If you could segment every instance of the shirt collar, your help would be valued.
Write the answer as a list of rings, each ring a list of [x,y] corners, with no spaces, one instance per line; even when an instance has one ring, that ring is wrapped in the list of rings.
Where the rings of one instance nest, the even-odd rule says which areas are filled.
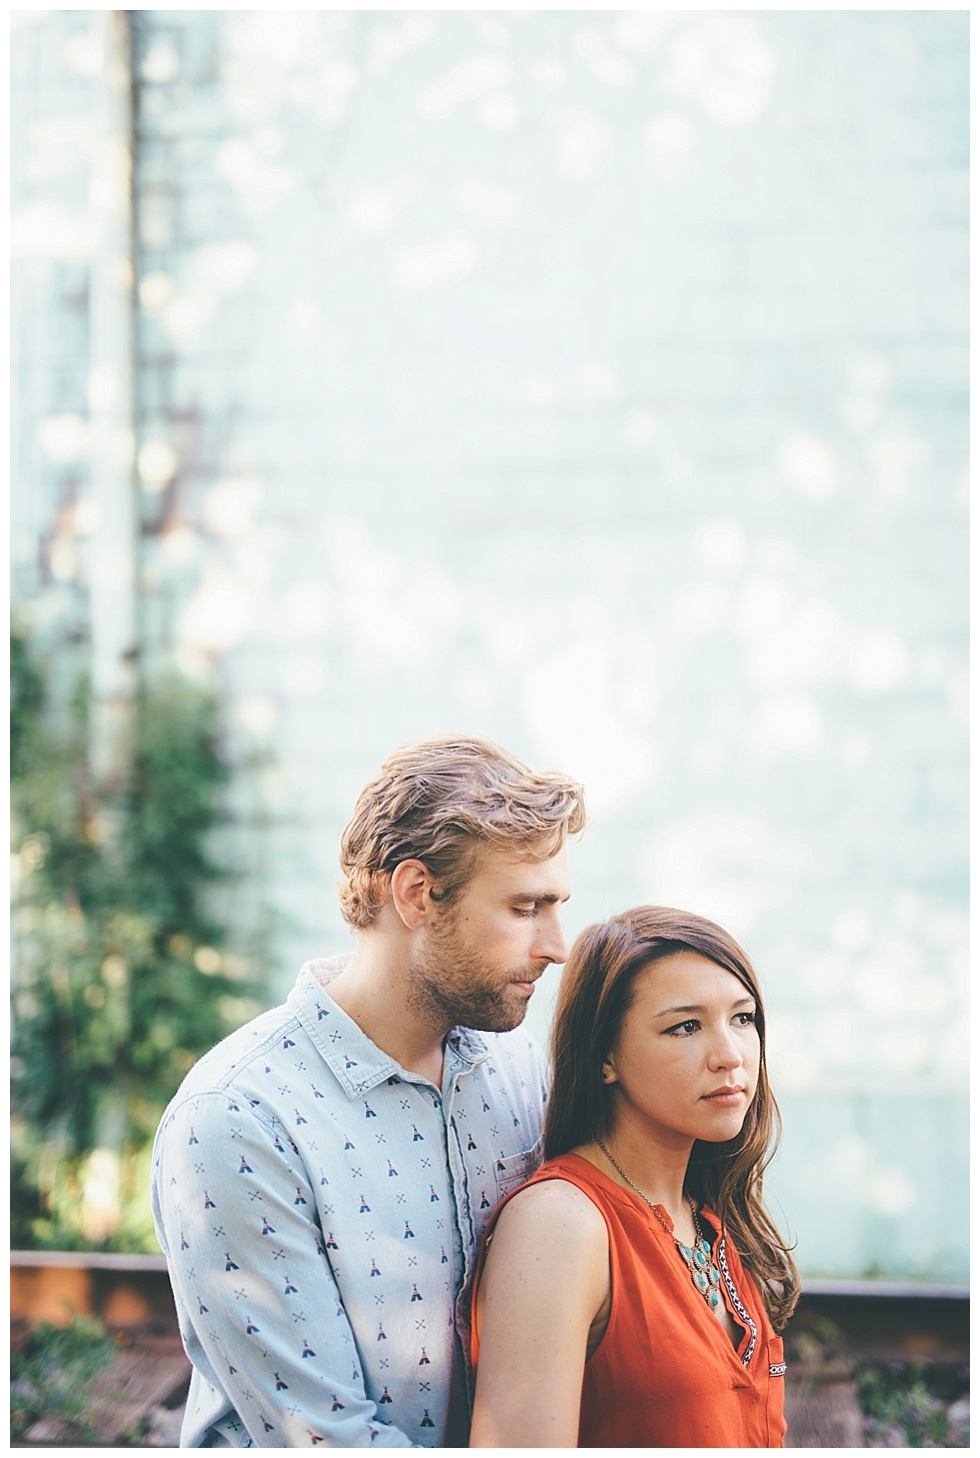
[[[419,1076],[405,1070],[366,1035],[355,1021],[332,1000],[326,990],[329,983],[349,961],[352,954],[344,954],[306,962],[287,1001],[336,1077],[348,1098],[352,1101],[393,1076],[419,1083]],[[446,1053],[462,1063],[466,1072],[488,1058],[489,1047],[479,1032],[465,1027],[454,1027],[446,1037]]]
[[[489,1046],[481,1033],[473,1029],[457,1026],[446,1037],[446,1047],[457,1053],[460,1059],[471,1066],[475,1066],[485,1060],[489,1054]]]

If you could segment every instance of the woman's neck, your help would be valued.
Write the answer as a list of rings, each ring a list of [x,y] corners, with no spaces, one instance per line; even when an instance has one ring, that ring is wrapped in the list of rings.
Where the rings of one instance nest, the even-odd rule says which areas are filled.
[[[627,1126],[616,1124],[600,1141],[591,1141],[573,1151],[591,1162],[616,1183],[645,1199],[650,1204],[661,1206],[670,1218],[679,1237],[685,1240],[694,1239],[694,1227],[690,1204],[685,1195],[685,1182],[693,1140],[678,1144],[673,1141],[663,1143]]]

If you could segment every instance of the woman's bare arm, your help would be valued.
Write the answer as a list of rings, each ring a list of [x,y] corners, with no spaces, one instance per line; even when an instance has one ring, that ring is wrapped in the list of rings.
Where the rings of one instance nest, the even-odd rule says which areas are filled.
[[[590,1325],[609,1295],[608,1237],[603,1216],[583,1192],[565,1180],[555,1179],[532,1185],[515,1195],[500,1214],[486,1258],[474,1316],[481,1337],[470,1447],[577,1447],[582,1383]]]

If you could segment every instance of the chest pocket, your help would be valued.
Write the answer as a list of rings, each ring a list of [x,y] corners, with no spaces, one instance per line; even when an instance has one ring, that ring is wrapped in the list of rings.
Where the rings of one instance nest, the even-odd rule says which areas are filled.
[[[772,1336],[767,1344],[768,1380],[766,1404],[767,1440],[768,1447],[782,1447],[787,1427],[784,1415],[784,1379],[786,1371],[782,1338]]]
[[[511,1193],[533,1174],[542,1162],[543,1154],[543,1139],[539,1138],[535,1144],[528,1150],[505,1157],[501,1156],[495,1160],[494,1165],[497,1199],[501,1200]]]

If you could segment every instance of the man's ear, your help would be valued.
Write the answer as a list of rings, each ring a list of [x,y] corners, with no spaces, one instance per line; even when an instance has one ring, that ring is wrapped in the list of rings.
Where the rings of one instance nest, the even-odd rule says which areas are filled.
[[[427,867],[419,860],[411,859],[399,863],[390,877],[391,902],[404,925],[410,930],[416,930],[422,927],[431,911],[430,892],[434,883]]]

